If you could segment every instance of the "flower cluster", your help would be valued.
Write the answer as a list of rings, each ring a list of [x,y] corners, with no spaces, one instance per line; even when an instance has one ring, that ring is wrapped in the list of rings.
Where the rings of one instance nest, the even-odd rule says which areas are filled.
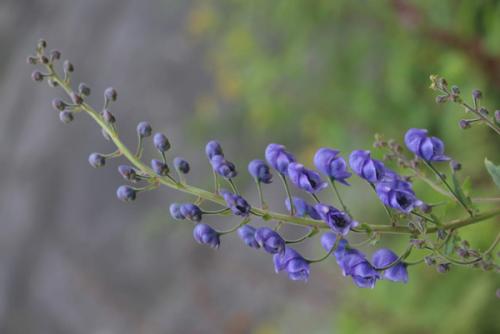
[[[110,109],[118,96],[116,89],[109,87],[104,92],[104,103],[101,111],[96,111],[85,100],[91,93],[90,87],[82,82],[73,90],[70,77],[75,68],[68,60],[63,63],[63,77],[54,68],[61,55],[56,49],[46,53],[47,43],[43,40],[38,43],[35,55],[28,57],[29,64],[45,66],[46,72],[34,71],[31,78],[38,82],[46,80],[52,87],[61,86],[68,95],[68,99],[53,99],[52,106],[59,114],[59,118],[64,124],[73,121],[78,113],[88,114],[98,123],[106,140],[113,142],[118,149],[110,153],[91,153],[88,159],[90,165],[95,168],[106,166],[106,160],[123,157],[130,163],[119,165],[118,172],[128,184],[117,187],[116,196],[126,202],[135,200],[140,192],[153,190],[162,185],[193,195],[196,200],[191,203],[172,203],[169,208],[170,214],[175,220],[186,220],[194,223],[193,234],[194,241],[218,249],[223,237],[235,232],[247,247],[261,250],[272,255],[275,272],[287,272],[289,279],[307,281],[310,275],[311,265],[323,261],[333,254],[344,276],[350,276],[356,285],[363,288],[373,288],[379,279],[407,283],[409,265],[422,262],[437,266],[438,271],[446,272],[452,263],[458,265],[477,265],[489,270],[496,268],[489,255],[500,241],[500,236],[486,252],[473,251],[464,243],[459,247],[453,247],[458,239],[456,230],[461,227],[499,215],[499,209],[479,215],[470,207],[472,202],[458,185],[455,174],[461,167],[457,162],[451,161],[454,187],[449,184],[443,174],[432,163],[450,160],[444,153],[444,144],[439,138],[430,136],[426,129],[409,129],[404,138],[405,145],[415,157],[411,160],[405,157],[400,145],[380,143],[380,147],[389,147],[402,166],[414,170],[412,177],[418,177],[465,208],[471,217],[444,224],[433,215],[427,216],[431,207],[418,199],[410,179],[387,167],[384,162],[373,158],[369,150],[355,150],[349,154],[348,164],[337,149],[323,147],[316,152],[313,159],[314,170],[301,163],[281,144],[269,144],[264,153],[265,160],[255,159],[249,162],[247,171],[257,185],[261,206],[252,205],[239,191],[234,181],[238,174],[235,164],[226,159],[221,144],[213,139],[205,145],[205,152],[214,175],[215,190],[209,191],[187,184],[186,178],[191,169],[189,162],[180,157],[173,157],[172,164],[178,177],[172,175],[167,156],[172,144],[164,133],[153,133],[152,125],[144,121],[138,123],[136,130],[138,141],[137,149],[133,152],[124,145],[118,134],[115,117]],[[356,221],[341,198],[337,185],[350,186],[349,180],[354,174],[367,182],[385,207],[390,219],[390,225],[361,224]],[[347,239],[351,232],[367,234],[366,243],[376,240],[382,233],[404,233],[412,236],[410,247],[400,257],[387,248],[377,249],[369,260],[364,253],[350,245]],[[286,195],[285,206],[288,214],[270,211],[265,202],[262,187],[273,182],[273,169],[283,184]],[[321,236],[321,244],[326,253],[318,259],[307,259],[290,245],[310,240],[322,230]],[[231,215],[242,220],[239,224],[225,231],[219,231],[202,221],[208,215]],[[308,227],[308,233],[296,240],[287,240],[279,228],[286,223]],[[158,155],[147,164],[143,162],[143,145],[150,136]],[[440,179],[446,190],[428,179],[418,167],[420,160]],[[412,263],[406,260],[414,248],[432,252],[423,259]],[[330,184],[339,208],[323,200],[321,194]],[[436,87],[447,92],[446,99],[459,101],[456,88],[449,91],[442,81],[436,81]],[[313,204],[298,196],[293,196],[290,184],[312,198]],[[272,221],[278,223],[272,228],[266,225],[258,227],[250,225],[251,220],[260,220],[265,223]],[[455,260],[441,250],[445,246],[458,254],[463,260]],[[206,201],[221,207],[214,211],[203,209]],[[428,239],[430,233],[437,235],[437,242]],[[221,187],[221,183],[227,185],[230,190]],[[481,98],[477,93],[474,101]]]

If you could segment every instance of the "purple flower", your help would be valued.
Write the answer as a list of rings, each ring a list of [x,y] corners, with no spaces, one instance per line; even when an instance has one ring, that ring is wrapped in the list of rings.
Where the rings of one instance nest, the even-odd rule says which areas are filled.
[[[386,267],[398,260],[398,256],[395,253],[388,249],[383,248],[378,250],[373,254],[372,259],[372,263],[377,269]],[[390,281],[407,283],[408,279],[407,265],[403,262],[400,262],[385,270],[383,274],[384,278],[390,280]]]
[[[117,189],[116,194],[118,198],[119,199],[126,202],[135,200],[136,198],[136,190],[129,186],[128,186],[122,185],[124,186],[121,186]]]
[[[268,227],[261,227],[256,230],[255,234],[255,238],[259,245],[264,248],[265,251],[272,254],[281,253],[285,252],[285,242],[277,232]]]
[[[301,198],[297,197],[292,197],[295,210],[295,216],[300,217],[310,216],[311,218],[316,220],[320,220],[321,218],[314,207]],[[288,212],[291,212],[291,210],[290,202],[289,198],[286,198],[285,203],[286,209],[287,207]]]
[[[382,162],[378,160],[371,158],[370,151],[360,150],[356,150],[351,153],[349,159],[349,163],[351,168],[357,175],[371,183],[375,183],[379,181],[383,178],[384,174],[384,166]]]
[[[153,143],[157,150],[158,150],[161,152],[165,152],[169,150],[171,146],[169,141],[165,135],[161,133],[156,133],[153,138]]]
[[[176,203],[172,203],[169,208],[170,213],[173,218],[177,220],[183,220],[187,218],[182,214],[181,210],[181,206],[183,205]]]
[[[231,162],[226,160],[223,155],[214,155],[210,161],[211,164],[214,171],[218,174],[227,179],[230,179],[238,175],[237,174],[237,173],[235,165]]]
[[[136,170],[132,167],[127,165],[120,165],[118,168],[119,174],[125,179],[130,181],[134,181],[137,180],[137,174]]]
[[[288,165],[288,175],[292,183],[299,188],[306,191],[310,193],[316,193],[327,187],[327,183],[321,180],[320,176],[317,172],[310,170],[306,168],[300,163],[293,162]]]
[[[223,157],[224,155],[222,148],[219,142],[214,140],[208,142],[205,148],[205,153],[209,160],[211,160],[214,156],[219,155]]]
[[[446,161],[451,159],[444,155],[444,144],[439,138],[435,137],[428,137],[428,131],[424,129],[418,129],[412,128],[407,131],[404,138],[405,143],[408,149],[416,155],[422,159],[426,161]]]
[[[376,281],[381,277],[378,273],[368,261],[365,260],[352,267],[350,275],[353,281],[358,287],[363,288],[374,288]]]
[[[156,174],[160,176],[166,176],[169,172],[169,168],[167,164],[162,161],[156,159],[152,159],[151,162],[151,167]]]
[[[197,224],[193,230],[193,237],[198,243],[207,245],[213,248],[219,248],[220,242],[219,233],[209,226],[209,225],[202,223]]]
[[[334,246],[337,238],[336,234],[332,232],[325,232],[321,237],[321,244],[323,248],[324,248],[326,252],[330,252]],[[346,243],[345,239],[341,239],[343,240],[340,240],[336,251],[341,247],[341,243],[343,243],[343,247],[345,248],[345,243]]]
[[[174,158],[173,163],[176,170],[180,173],[184,174],[188,174],[190,170],[190,166],[188,162],[184,159],[179,157],[175,157],[177,158]]]
[[[306,281],[309,277],[310,273],[309,262],[302,257],[299,253],[292,248],[286,247],[284,252],[281,254],[274,254],[273,259],[276,273],[286,270],[288,274],[289,279],[294,280],[301,280]]]
[[[291,153],[287,152],[285,146],[278,144],[269,144],[265,151],[265,157],[269,165],[282,174],[286,174],[288,169],[289,164],[296,161],[294,156]]]
[[[187,204],[182,204],[180,207],[180,211],[181,215],[188,219],[192,221],[198,222],[201,221],[202,217],[202,212],[200,208],[196,205],[191,203],[185,203]]]
[[[230,192],[226,190],[222,189],[220,192],[226,202],[227,205],[231,210],[234,215],[246,217],[250,214],[251,207],[247,201],[241,196]]]
[[[95,168],[103,167],[104,166],[106,162],[106,158],[102,155],[98,153],[91,153],[88,159],[90,165]]]
[[[318,213],[323,221],[336,233],[342,235],[346,235],[349,231],[351,227],[355,227],[358,223],[352,220],[352,219],[348,214],[344,212],[339,210],[332,206],[323,204],[316,204],[315,208]]]
[[[249,225],[243,225],[243,226],[239,228],[237,232],[239,236],[247,246],[258,249],[260,246],[258,242],[256,241],[255,236],[256,229],[253,227]]]
[[[152,132],[152,128],[150,124],[147,122],[143,122],[145,121],[141,122],[137,125],[137,129],[136,130],[138,134],[141,138],[143,138],[151,136]]]
[[[347,171],[347,165],[345,159],[339,156],[340,151],[327,148],[320,148],[316,153],[314,157],[314,163],[317,169],[332,179],[345,185],[350,185],[345,179],[349,178],[352,174]]]
[[[250,162],[248,166],[248,170],[249,172],[256,181],[259,182],[268,184],[272,182],[272,174],[271,174],[269,166],[263,161],[258,159],[255,159]]]
[[[376,185],[376,192],[381,201],[387,206],[402,212],[408,213],[412,211],[414,207],[423,203],[417,199],[410,183],[401,179],[394,173],[395,177],[385,177],[381,182]]]

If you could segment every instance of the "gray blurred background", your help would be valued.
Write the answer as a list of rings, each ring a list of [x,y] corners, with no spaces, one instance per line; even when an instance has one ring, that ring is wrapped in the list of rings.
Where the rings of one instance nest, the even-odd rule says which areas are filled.
[[[109,152],[113,149],[102,137],[96,126],[85,115],[77,115],[75,122],[69,125],[61,124],[49,103],[54,96],[62,96],[60,91],[30,81],[31,66],[25,64],[25,57],[32,52],[38,39],[42,37],[48,39],[49,49],[57,48],[75,64],[75,83],[82,81],[91,86],[93,91],[90,101],[99,108],[102,104],[102,91],[110,84],[118,90],[119,99],[111,108],[118,119],[122,137],[133,147],[135,143],[135,123],[144,120],[152,122],[154,129],[166,132],[174,145],[173,152],[189,158],[193,167],[192,181],[205,186],[210,185],[210,173],[203,152],[204,143],[214,135],[227,144],[225,148],[235,161],[249,158],[238,154],[238,137],[230,139],[225,124],[220,124],[220,132],[205,135],[202,124],[190,129],[196,98],[209,90],[212,84],[204,63],[204,46],[191,40],[186,33],[186,19],[191,5],[190,1],[146,1],[124,0],[37,1],[3,0],[0,4],[1,77],[0,96],[0,159],[1,163],[0,222],[0,333],[232,333],[267,332],[266,327],[290,329],[298,333],[314,327],[313,320],[325,317],[336,296],[329,278],[321,280],[320,269],[308,285],[291,283],[274,273],[270,257],[243,247],[235,237],[228,237],[218,252],[198,245],[191,238],[191,225],[172,222],[168,215],[168,203],[189,199],[165,190],[144,194],[135,203],[123,204],[115,198],[115,188],[122,183],[116,171],[117,161],[108,161],[109,168],[94,170],[87,163],[87,155],[93,151]],[[237,222],[229,220],[218,226],[230,226]],[[304,316],[299,319],[293,316],[299,313]]]

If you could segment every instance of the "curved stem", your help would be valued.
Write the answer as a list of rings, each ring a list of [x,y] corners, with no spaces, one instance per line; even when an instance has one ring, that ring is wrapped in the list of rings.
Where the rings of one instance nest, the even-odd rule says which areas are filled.
[[[394,217],[391,212],[387,205],[383,204],[385,210],[387,214],[390,219],[392,225],[395,226],[396,221],[395,221]],[[374,184],[370,182],[368,182],[373,190],[377,196],[378,198],[378,195]]]
[[[295,206],[294,204],[292,195],[286,178],[283,174],[279,173],[280,179],[281,179],[289,199],[290,205],[290,210],[291,216],[294,216],[295,214]]]
[[[316,228],[312,228],[307,234],[300,238],[293,240],[288,240],[287,239],[286,244],[294,244],[299,243],[315,235],[318,231]]]
[[[334,244],[331,248],[325,255],[318,259],[310,260],[306,260],[307,262],[312,263],[317,263],[322,261],[326,259],[336,250],[339,243],[341,239],[341,236],[337,234],[336,239]]]
[[[343,201],[337,188],[335,182],[332,178],[328,178],[329,180],[329,182],[336,195],[343,210],[345,212],[350,216],[350,213],[347,207]]]

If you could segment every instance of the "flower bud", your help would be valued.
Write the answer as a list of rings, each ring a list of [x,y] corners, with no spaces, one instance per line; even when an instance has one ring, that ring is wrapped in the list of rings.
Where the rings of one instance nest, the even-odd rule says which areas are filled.
[[[439,264],[436,268],[439,273],[445,273],[449,271],[450,269],[450,263],[443,263]]]
[[[39,82],[43,81],[44,77],[44,75],[39,71],[33,71],[31,76],[32,78],[32,80]]]
[[[117,91],[112,87],[107,87],[104,93],[105,99],[109,100],[110,101],[116,101],[117,99]]]
[[[95,168],[101,167],[105,165],[106,161],[105,157],[98,153],[91,153],[88,159],[90,165]]]
[[[84,83],[80,83],[78,89],[80,95],[85,96],[89,96],[91,94],[91,90],[89,86],[88,86]]]
[[[271,174],[269,166],[263,161],[258,159],[255,159],[250,162],[248,166],[248,170],[250,174],[254,179],[257,182],[268,184],[272,182],[272,174]]]
[[[74,71],[74,67],[72,63],[70,62],[68,61],[70,60],[65,60],[63,64],[63,69],[65,73],[69,73]]]
[[[201,221],[202,217],[202,212],[200,208],[196,205],[191,203],[185,203],[187,204],[182,204],[180,207],[180,211],[183,216],[188,219],[192,221],[198,222]]]
[[[237,232],[239,236],[247,246],[258,249],[260,246],[258,242],[256,241],[255,236],[256,229],[253,227],[249,225],[243,225],[243,226],[239,228]]]
[[[26,62],[29,64],[34,65],[38,63],[38,59],[36,57],[32,56],[29,56],[26,58]]]
[[[160,133],[156,133],[154,136],[153,141],[155,148],[161,152],[164,152],[169,150],[171,146],[167,138],[164,134]]]
[[[167,164],[166,164],[162,161],[156,159],[152,159],[151,162],[151,167],[156,174],[160,176],[166,176],[169,172],[169,168]]]
[[[60,121],[66,124],[67,124],[73,121],[74,119],[73,113],[69,111],[63,111],[59,113],[59,117]]]
[[[131,187],[129,186],[121,185],[117,190],[116,194],[118,198],[119,199],[125,202],[132,201],[136,199],[136,192],[138,192]]]
[[[476,89],[472,91],[472,95],[473,99],[478,100],[476,99],[481,99],[482,97],[482,92],[480,90]]]
[[[316,193],[322,190],[329,185],[321,179],[320,175],[316,172],[312,170],[307,169],[300,163],[293,162],[288,164],[288,175],[292,183],[298,188],[310,193]]]
[[[432,206],[422,202],[419,206],[419,207],[422,212],[427,214],[432,212]]]
[[[50,61],[53,62],[55,60],[59,60],[61,56],[61,52],[57,50],[51,50],[49,54]]]
[[[279,234],[275,231],[268,227],[261,227],[256,230],[255,234],[255,238],[259,245],[264,248],[265,251],[272,254],[284,253],[285,249],[285,242]]]
[[[237,176],[237,173],[235,165],[231,162],[225,159],[223,156],[219,155],[214,155],[210,161],[210,162],[214,171],[218,174],[227,179],[229,179],[233,178]]]
[[[108,109],[104,109],[102,112],[102,116],[106,123],[112,124],[116,122],[116,120],[114,116]]]
[[[484,107],[480,107],[479,109],[479,113],[484,116],[488,116],[489,115],[489,111],[485,108]]]
[[[83,98],[79,95],[74,92],[72,92],[71,91],[70,96],[74,104],[79,105],[81,105],[83,102]]]
[[[169,208],[169,211],[172,217],[177,220],[183,220],[187,218],[181,213],[181,205],[177,203],[172,203]]]
[[[214,156],[218,155],[224,157],[224,154],[221,146],[219,142],[217,141],[213,140],[208,142],[205,148],[205,153],[209,160],[211,160]]]
[[[38,43],[37,44],[37,48],[40,49],[45,49],[47,47],[47,43],[46,40],[42,39],[39,39]]]
[[[180,173],[184,174],[188,174],[190,170],[190,166],[188,162],[184,159],[179,157],[175,157],[177,158],[174,158],[173,163],[176,170]]]
[[[250,204],[241,196],[230,192],[226,190],[220,190],[221,193],[227,205],[231,210],[234,215],[239,216],[245,217],[249,216],[251,208]]]
[[[459,124],[460,128],[465,129],[467,129],[471,127],[471,122],[469,120],[463,119],[459,121]]]
[[[64,111],[67,105],[65,105],[67,104],[60,99],[56,98],[52,100],[52,107],[57,111]]]
[[[289,164],[296,161],[295,157],[285,149],[287,148],[283,145],[277,144],[269,144],[266,148],[265,153],[265,157],[268,164],[284,176],[287,173]]]
[[[454,85],[451,87],[451,91],[454,95],[458,95],[460,94],[460,90],[458,86]]]
[[[49,59],[47,57],[42,55],[43,56],[38,57],[40,58],[40,62],[45,65],[49,63]]]
[[[214,230],[213,228],[206,224],[201,223],[196,225],[193,231],[193,237],[198,243],[207,245],[213,248],[217,248],[220,246],[220,242],[219,233]]]
[[[436,264],[436,259],[435,261],[434,257],[430,256],[425,256],[424,259],[425,264],[429,266],[432,266]]]
[[[150,124],[147,122],[143,122],[145,121],[141,122],[137,125],[137,132],[139,136],[143,138],[151,136],[152,132],[152,128]]]
[[[133,181],[137,180],[137,175],[136,171],[133,167],[126,165],[120,165],[118,168],[119,174],[125,179],[129,181]]]
[[[436,103],[440,104],[445,103],[448,101],[448,96],[446,95],[440,95],[435,98]]]
[[[462,166],[460,163],[454,160],[451,160],[450,163],[450,167],[452,170],[453,171],[457,171],[461,170]]]
[[[371,154],[370,151],[359,150],[355,150],[350,154],[349,161],[352,170],[360,177],[371,183],[375,183],[381,181],[384,176],[386,170],[383,163],[381,161],[371,158]]]
[[[337,181],[346,185],[350,184],[345,180],[351,176],[351,173],[347,171],[347,165],[345,160],[339,155],[340,151],[327,148],[320,148],[316,153],[314,157],[314,163],[317,169],[327,176],[333,180]],[[381,138],[376,136],[377,145],[382,145]]]

